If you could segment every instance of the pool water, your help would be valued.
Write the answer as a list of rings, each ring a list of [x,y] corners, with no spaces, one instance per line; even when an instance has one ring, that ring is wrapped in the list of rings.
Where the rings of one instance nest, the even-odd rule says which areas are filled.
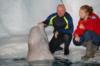
[[[27,54],[27,48],[28,50],[27,45],[27,41],[26,43],[27,39],[26,41],[27,36],[13,36],[15,37],[11,36],[13,37],[8,37],[7,39],[7,37],[0,39],[0,66],[100,66],[100,50],[98,51],[97,52],[96,56],[91,63],[89,61],[88,63],[86,62],[79,61],[81,60],[81,56],[83,56],[85,51],[85,48],[81,47],[72,46],[74,45],[72,43],[70,47],[70,52],[69,56],[65,57],[63,55],[63,51],[59,51],[55,53],[54,57],[56,57],[54,61],[39,61],[32,63],[29,64],[25,59]]]
[[[69,60],[67,59],[59,59],[57,58],[53,61],[40,61],[29,63],[28,64],[24,58],[19,58],[21,59],[0,59],[0,66],[100,66],[100,63],[96,63],[96,62],[91,63],[81,62],[82,61],[73,63]]]

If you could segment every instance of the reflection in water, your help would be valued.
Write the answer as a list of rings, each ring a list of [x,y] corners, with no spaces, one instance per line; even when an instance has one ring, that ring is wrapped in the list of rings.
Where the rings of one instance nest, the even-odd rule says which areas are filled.
[[[56,57],[55,61],[38,61],[30,63],[27,63],[25,59],[23,58],[19,58],[21,59],[0,59],[0,66],[100,66],[100,64],[99,63],[95,63],[94,61],[94,63],[90,63],[78,62],[73,63],[70,61],[66,59],[57,59]]]
[[[70,66],[71,66],[72,62],[68,61],[70,60],[64,59],[58,59],[56,57],[54,61],[38,61],[30,63],[29,62],[29,66],[67,66],[65,65]]]
[[[52,66],[52,62],[54,61],[35,61],[37,62],[32,62],[27,65],[31,66]]]
[[[72,62],[67,59],[60,59],[56,58],[55,61],[54,61],[52,66],[67,66],[65,65],[70,66],[71,66]]]
[[[27,36],[12,36],[10,37],[6,38],[8,37],[2,38],[0,40],[0,66],[100,66],[100,63],[95,63],[97,62],[90,63],[82,62],[79,60],[81,56],[81,54],[84,55],[82,54],[84,50],[85,49],[81,48],[71,47],[70,51],[71,50],[70,56],[69,54],[68,59],[70,59],[70,61],[66,59],[62,59],[56,58],[55,57],[55,61],[41,61],[28,64],[25,59],[25,58],[27,54]],[[95,56],[96,60],[96,61],[100,61],[100,51],[99,50],[96,58]],[[56,53],[56,57],[60,55],[61,53],[61,58],[62,58],[63,54],[62,53],[63,52],[59,53],[60,52]],[[77,62],[71,63],[73,62],[70,62],[74,60],[75,61],[79,61],[81,62]]]

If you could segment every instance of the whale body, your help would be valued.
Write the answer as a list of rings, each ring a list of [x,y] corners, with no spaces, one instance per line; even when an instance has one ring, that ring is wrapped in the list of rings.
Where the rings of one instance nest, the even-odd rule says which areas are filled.
[[[48,45],[49,42],[45,31],[44,24],[40,24],[38,25],[33,27],[30,31],[28,41],[28,49],[27,60],[28,62],[39,61],[50,60],[54,60],[54,58],[52,54],[50,53]]]

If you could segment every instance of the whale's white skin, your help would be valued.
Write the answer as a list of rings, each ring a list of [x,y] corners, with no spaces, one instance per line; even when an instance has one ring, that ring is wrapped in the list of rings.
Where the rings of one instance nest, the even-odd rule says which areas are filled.
[[[44,24],[40,23],[42,24],[39,24],[31,29],[30,34],[29,32],[28,45],[28,50],[27,61],[29,62],[38,61],[49,60],[53,60],[54,58],[50,52],[49,50],[48,43],[48,39],[46,33],[45,34]]]

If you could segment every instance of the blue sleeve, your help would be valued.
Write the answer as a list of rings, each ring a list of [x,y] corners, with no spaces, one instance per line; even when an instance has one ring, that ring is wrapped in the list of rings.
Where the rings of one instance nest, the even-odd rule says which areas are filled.
[[[52,13],[54,14],[49,15],[45,21],[43,23],[47,25],[49,25],[50,20],[54,15],[55,17],[56,13]]]
[[[65,28],[60,30],[59,31],[64,33],[71,34],[73,33],[73,29],[74,29],[72,17],[67,13],[65,14],[67,15],[65,15],[68,21],[68,25],[69,27],[70,28],[66,29]]]
[[[68,19],[69,29],[67,29],[67,32],[72,33],[73,33],[74,28],[73,21],[72,17],[69,15],[66,17]]]

